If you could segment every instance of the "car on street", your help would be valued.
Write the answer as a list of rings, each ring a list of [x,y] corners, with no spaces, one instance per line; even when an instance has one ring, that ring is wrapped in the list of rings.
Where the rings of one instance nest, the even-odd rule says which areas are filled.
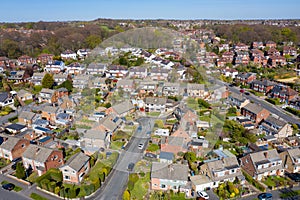
[[[133,163],[129,163],[127,169],[128,171],[132,171],[134,168],[135,164]]]
[[[12,162],[15,163],[22,161],[22,157],[20,157],[13,159]]]
[[[13,190],[15,187],[15,185],[11,183],[7,183],[7,184],[2,185],[2,188],[9,191]]]
[[[243,93],[246,91],[243,89],[241,89],[240,92]]]
[[[139,126],[137,130],[139,132],[143,131],[142,130],[142,126]]]
[[[204,191],[198,191],[197,193],[199,197],[205,199],[209,199],[209,195]]]
[[[143,149],[144,145],[144,143],[143,145],[142,143],[138,145],[139,150],[140,149]]]
[[[245,95],[250,95],[250,93],[249,92],[245,92]]]
[[[272,194],[270,193],[262,193],[258,195],[258,199],[261,200],[272,200]]]

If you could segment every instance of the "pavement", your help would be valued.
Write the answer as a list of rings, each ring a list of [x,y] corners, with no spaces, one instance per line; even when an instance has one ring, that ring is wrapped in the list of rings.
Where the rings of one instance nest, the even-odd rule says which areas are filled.
[[[152,130],[154,126],[154,119],[148,118],[149,117],[144,117],[137,120],[142,128],[140,131],[136,131],[126,146],[122,151],[116,164],[103,185],[94,195],[87,199],[111,200],[117,200],[122,199],[123,193],[127,186],[128,178],[130,173],[127,169],[129,163],[133,163],[135,164],[142,159],[144,150],[146,149],[150,136],[145,133]],[[139,149],[138,146],[140,143],[144,144],[144,149]]]

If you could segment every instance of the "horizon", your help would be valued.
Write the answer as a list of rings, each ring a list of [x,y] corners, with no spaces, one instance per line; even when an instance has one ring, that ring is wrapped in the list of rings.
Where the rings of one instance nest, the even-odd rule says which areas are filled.
[[[143,2],[135,0],[129,0],[125,1],[119,0],[113,0],[109,1],[105,0],[89,0],[87,3],[79,0],[67,0],[62,2],[55,0],[48,2],[41,2],[37,0],[29,0],[27,1],[15,0],[13,1],[7,1],[2,4],[2,11],[0,14],[0,22],[5,23],[39,22],[40,21],[48,22],[69,21],[93,21],[99,19],[126,20],[216,20],[295,20],[300,19],[298,9],[300,6],[300,1],[294,0],[288,0],[284,2],[279,0],[267,1],[254,0],[250,2],[242,2],[238,0],[186,0],[185,2],[178,0],[163,0],[165,1],[154,0],[150,2]]]

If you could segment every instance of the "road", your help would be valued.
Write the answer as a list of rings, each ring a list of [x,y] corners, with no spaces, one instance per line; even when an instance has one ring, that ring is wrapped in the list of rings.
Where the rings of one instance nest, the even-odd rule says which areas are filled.
[[[150,136],[145,133],[152,130],[154,126],[154,119],[145,117],[138,120],[139,123],[142,128],[141,130],[137,130],[130,140],[125,149],[121,153],[117,162],[114,168],[111,172],[104,184],[92,197],[88,198],[89,199],[112,200],[117,200],[122,199],[123,191],[126,189],[129,173],[127,169],[129,163],[137,163],[143,156],[143,151],[147,146]],[[138,145],[142,143],[144,144],[144,149],[138,149]]]
[[[299,119],[291,115],[286,114],[284,110],[274,105],[270,104],[264,100],[250,93],[249,95],[242,94],[245,97],[251,101],[262,106],[264,108],[288,122],[292,123],[293,124],[297,124],[300,122]],[[236,87],[228,87],[230,91],[239,94],[241,94],[240,91],[239,92],[240,89]]]

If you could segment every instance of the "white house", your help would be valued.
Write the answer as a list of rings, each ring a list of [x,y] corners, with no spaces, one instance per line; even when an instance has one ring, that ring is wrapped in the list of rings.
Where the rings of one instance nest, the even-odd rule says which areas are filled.
[[[154,135],[163,136],[169,136],[170,134],[170,133],[169,129],[157,129],[154,133]]]
[[[65,60],[71,59],[76,60],[77,58],[77,54],[74,52],[70,50],[67,50],[62,53],[61,54],[61,58]]]
[[[55,61],[50,64],[47,64],[45,68],[43,69],[47,72],[52,73],[59,73],[65,69],[65,65],[63,61]]]

